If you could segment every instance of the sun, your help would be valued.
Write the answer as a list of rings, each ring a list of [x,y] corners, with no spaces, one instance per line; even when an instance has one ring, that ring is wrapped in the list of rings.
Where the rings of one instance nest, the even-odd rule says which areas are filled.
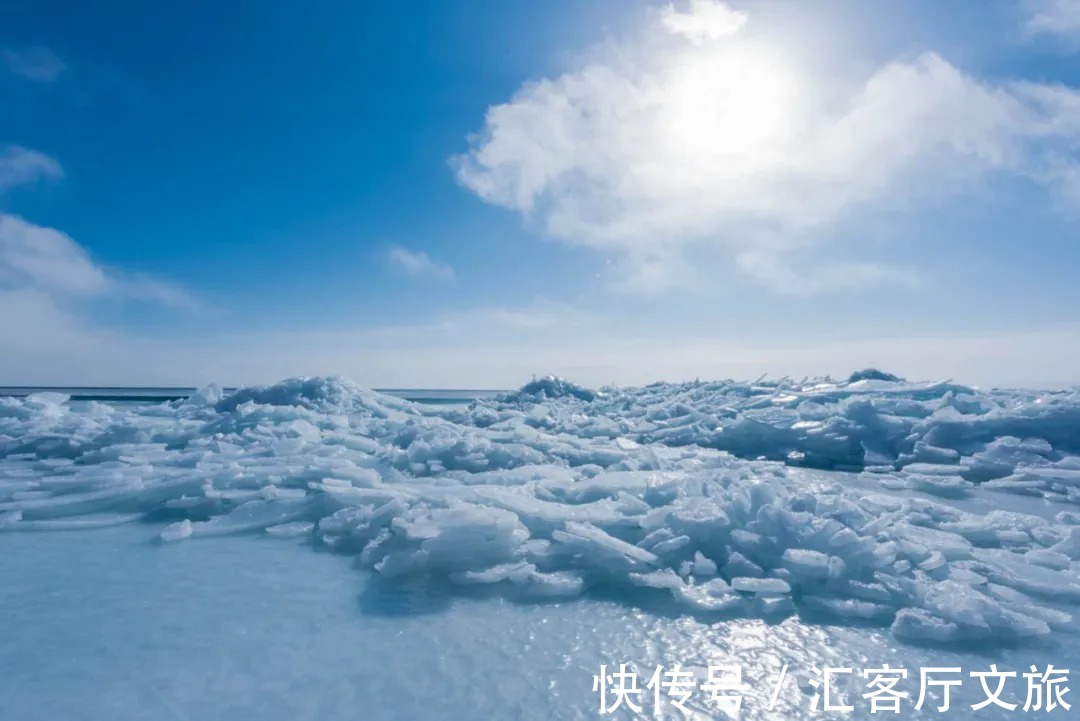
[[[763,157],[776,151],[792,129],[797,84],[793,73],[777,55],[765,48],[738,42],[724,43],[722,47],[691,48],[677,56],[669,67],[660,100],[658,131],[662,142],[679,155],[693,160],[737,162],[739,158],[761,161]]]

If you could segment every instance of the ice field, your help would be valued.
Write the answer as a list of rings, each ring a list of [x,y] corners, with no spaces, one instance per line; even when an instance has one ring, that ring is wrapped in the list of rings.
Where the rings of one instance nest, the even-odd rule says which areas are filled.
[[[160,404],[73,402],[56,393],[0,399],[0,614],[8,623],[0,647],[0,699],[15,719],[225,719],[596,718],[600,699],[591,684],[601,665],[632,664],[646,681],[655,667],[681,665],[703,678],[709,664],[740,664],[745,685],[739,718],[813,718],[811,667],[909,668],[899,718],[944,718],[932,702],[916,712],[920,666],[963,666],[948,718],[1008,718],[1025,713],[996,706],[971,710],[984,697],[969,671],[1016,670],[1002,698],[1024,704],[1024,671],[1080,666],[1075,612],[1080,606],[1080,391],[978,390],[953,383],[912,383],[872,370],[847,379],[700,382],[593,391],[556,378],[539,379],[512,393],[459,406],[423,405],[365,390],[341,379],[298,379],[224,394],[210,387],[183,401]],[[664,705],[665,718],[710,718],[722,713],[706,694],[694,693],[686,712]],[[865,717],[866,679],[850,677],[833,689]],[[773,692],[785,663],[788,683]],[[1070,718],[1062,707],[1045,716]]]

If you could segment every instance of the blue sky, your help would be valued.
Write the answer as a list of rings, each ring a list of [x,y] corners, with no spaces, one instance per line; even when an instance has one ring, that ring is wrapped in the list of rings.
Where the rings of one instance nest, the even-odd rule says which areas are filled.
[[[43,2],[0,5],[0,384],[179,384],[268,382],[290,375],[339,373],[371,386],[508,387],[550,371],[593,385],[702,377],[840,373],[871,363],[911,377],[949,377],[981,384],[1059,384],[1080,382],[1080,282],[1080,0],[928,2],[645,2],[187,3],[159,7],[133,2]]]

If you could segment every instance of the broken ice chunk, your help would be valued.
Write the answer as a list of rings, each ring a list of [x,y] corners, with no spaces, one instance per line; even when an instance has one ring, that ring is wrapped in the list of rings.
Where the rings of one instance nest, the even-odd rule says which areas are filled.
[[[797,576],[808,579],[825,579],[829,577],[829,556],[821,552],[807,549],[798,549],[793,548],[783,551],[782,562],[787,569]]]
[[[736,591],[750,593],[761,596],[776,595],[785,595],[791,593],[791,586],[784,580],[777,578],[766,578],[739,577],[731,579],[731,587]]]
[[[700,551],[696,551],[694,557],[692,569],[693,574],[700,577],[715,576],[718,572],[717,564],[713,561],[703,555]]]
[[[173,542],[185,539],[191,536],[193,532],[193,523],[186,519],[181,521],[171,524],[160,532],[160,539],[165,542]]]
[[[295,538],[307,535],[314,529],[315,523],[308,521],[296,521],[267,527],[266,531],[269,535],[282,538]]]

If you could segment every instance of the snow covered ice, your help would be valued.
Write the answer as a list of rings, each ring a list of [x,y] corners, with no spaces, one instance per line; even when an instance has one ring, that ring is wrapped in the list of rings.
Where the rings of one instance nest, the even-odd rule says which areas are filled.
[[[840,382],[828,379],[666,384],[592,391],[556,378],[540,379],[515,392],[459,407],[426,406],[366,390],[339,378],[296,379],[226,394],[211,386],[185,401],[157,405],[69,401],[56,394],[0,399],[0,533],[89,529],[131,524],[164,545],[221,543],[220,535],[264,534],[266,545],[298,540],[353,557],[386,588],[423,586],[427,594],[451,596],[481,593],[516,602],[616,601],[630,613],[642,608],[706,623],[795,618],[810,626],[840,623],[877,629],[899,643],[950,650],[1037,647],[1076,629],[1072,613],[1080,604],[1080,391],[978,390],[953,383],[913,383],[870,370]]]

